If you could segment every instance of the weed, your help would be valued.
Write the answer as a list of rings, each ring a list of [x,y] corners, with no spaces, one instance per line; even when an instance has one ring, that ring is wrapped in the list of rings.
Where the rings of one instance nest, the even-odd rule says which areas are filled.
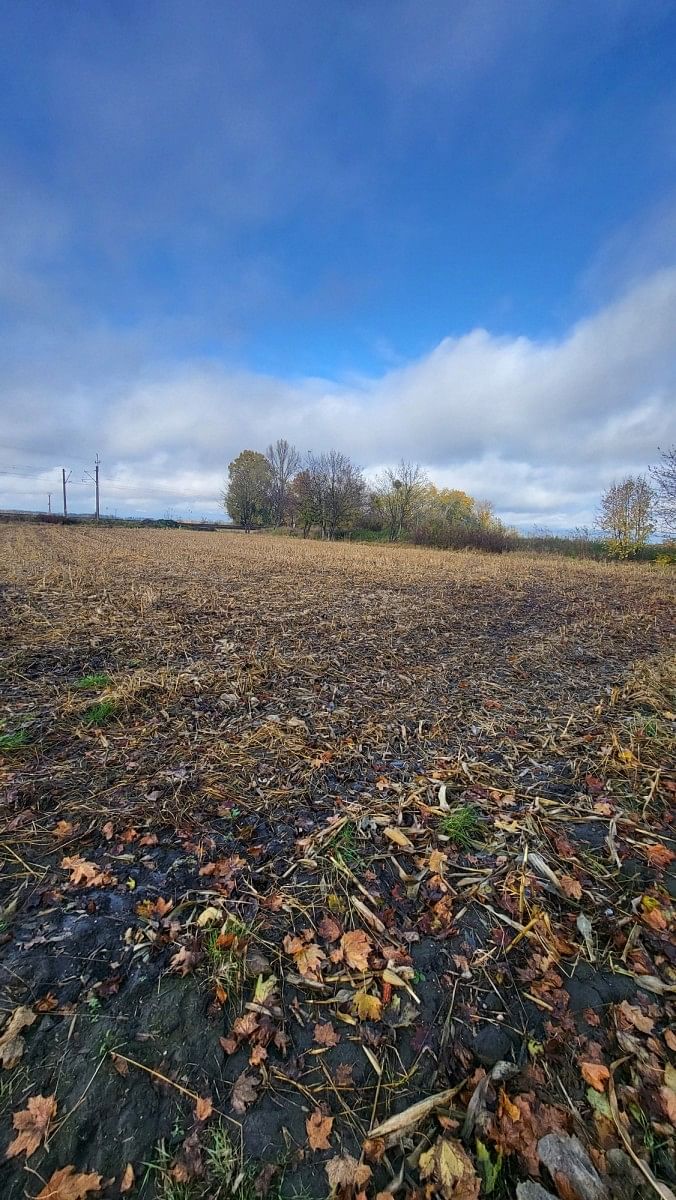
[[[341,859],[347,866],[352,867],[359,864],[362,856],[357,841],[357,831],[354,823],[347,821],[326,843],[327,849],[335,856]]]
[[[82,719],[84,724],[89,727],[97,727],[106,723],[116,713],[116,703],[111,699],[106,699],[89,707],[85,712]]]
[[[238,989],[243,973],[243,956],[245,947],[251,931],[247,925],[233,917],[229,917],[221,928],[210,931],[205,940],[203,948],[209,967],[209,977],[219,983],[228,991]]]
[[[6,733],[0,734],[0,753],[9,753],[22,748],[28,743],[29,739],[28,731],[25,729],[20,729],[13,733]]]
[[[443,816],[439,823],[439,832],[463,849],[469,848],[476,839],[479,831],[479,818],[475,809],[470,805],[461,805]]]
[[[101,688],[108,686],[111,682],[110,677],[103,673],[95,673],[81,677],[75,682],[74,687],[78,689],[85,690]]]

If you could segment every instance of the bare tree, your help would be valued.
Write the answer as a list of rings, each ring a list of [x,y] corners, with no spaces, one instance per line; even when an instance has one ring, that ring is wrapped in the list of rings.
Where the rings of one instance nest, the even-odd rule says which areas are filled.
[[[299,470],[301,463],[300,455],[294,446],[290,445],[286,439],[280,438],[275,443],[268,446],[265,455],[270,468],[271,477],[270,490],[270,502],[274,522],[278,525],[283,525],[289,513],[292,480]]]
[[[309,454],[303,474],[310,506],[321,529],[322,537],[335,537],[338,531],[349,528],[355,521],[363,504],[365,488],[361,471],[348,457],[339,451],[331,450],[319,455]]]
[[[654,530],[653,516],[654,498],[649,484],[644,476],[628,477],[618,483],[614,483],[603,495],[597,520],[599,527],[608,537],[610,553],[615,557],[628,558],[643,547]]]
[[[417,505],[428,482],[424,472],[419,465],[408,462],[402,459],[396,468],[386,468],[376,482],[375,492],[377,503],[383,515],[390,540],[398,540],[410,525]]]
[[[655,508],[661,524],[662,532],[671,537],[676,537],[676,445],[667,450],[660,450],[662,462],[649,468],[654,482],[655,498]]]

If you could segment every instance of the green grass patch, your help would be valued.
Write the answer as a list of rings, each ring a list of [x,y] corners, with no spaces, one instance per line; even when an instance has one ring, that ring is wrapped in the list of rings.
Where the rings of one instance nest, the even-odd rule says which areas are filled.
[[[102,688],[106,687],[112,682],[110,677],[104,673],[95,673],[81,677],[75,682],[74,687],[81,690],[86,690]]]
[[[439,831],[450,840],[463,849],[467,849],[477,840],[480,826],[479,817],[475,809],[470,805],[461,805],[442,817],[439,822]]]
[[[326,849],[333,855],[340,858],[349,868],[359,864],[362,858],[362,854],[358,842],[357,828],[353,822],[346,822],[337,833],[326,842]]]
[[[114,700],[110,699],[106,699],[89,707],[83,715],[82,720],[84,725],[88,727],[98,727],[107,723],[116,714],[116,705]]]
[[[29,741],[29,735],[27,729],[22,729],[11,733],[0,733],[0,753],[10,753],[21,749],[27,745]]]

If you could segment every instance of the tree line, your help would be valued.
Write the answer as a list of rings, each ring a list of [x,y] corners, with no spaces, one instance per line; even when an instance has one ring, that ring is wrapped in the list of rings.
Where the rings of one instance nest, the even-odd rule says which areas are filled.
[[[401,460],[396,468],[387,468],[369,485],[359,467],[344,453],[336,449],[303,455],[282,437],[264,451],[245,449],[230,463],[222,501],[232,520],[246,531],[267,527],[291,527],[307,538],[315,530],[320,537],[334,539],[357,533],[360,537],[396,541],[403,540],[445,548],[473,547],[498,552],[518,542],[519,535],[502,524],[489,501],[479,500],[458,489],[437,488],[418,464]],[[624,558],[637,554],[651,538],[662,519],[664,532],[676,530],[676,447],[662,453],[662,462],[651,470],[651,482],[644,476],[628,477],[610,487],[602,496],[597,522],[610,556]]]

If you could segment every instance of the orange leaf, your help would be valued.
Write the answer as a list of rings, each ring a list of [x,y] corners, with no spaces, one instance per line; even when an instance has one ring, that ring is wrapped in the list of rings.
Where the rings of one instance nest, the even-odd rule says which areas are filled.
[[[135,1175],[132,1164],[128,1163],[125,1169],[120,1185],[120,1191],[122,1195],[128,1192],[133,1188],[135,1181]]]
[[[568,874],[564,874],[559,877],[562,889],[566,896],[571,899],[579,900],[582,896],[582,887],[578,880]]]
[[[88,1193],[99,1193],[101,1185],[101,1175],[93,1173],[76,1173],[74,1165],[69,1165],[54,1172],[50,1179],[36,1196],[35,1200],[84,1200]]]
[[[83,859],[79,856],[67,856],[62,859],[61,866],[71,872],[70,883],[74,885],[82,884],[87,887],[97,887],[116,882],[116,879],[96,864]]]
[[[322,1114],[321,1110],[317,1108],[314,1112],[306,1121],[306,1127],[309,1144],[313,1150],[323,1150],[330,1149],[330,1144],[329,1140],[333,1124],[333,1118]]]
[[[213,1103],[211,1098],[198,1096],[195,1105],[195,1111],[196,1119],[201,1122],[206,1121],[213,1114]]]
[[[664,1111],[672,1125],[676,1126],[676,1092],[668,1086],[663,1086],[658,1090]]]
[[[360,1020],[371,1020],[375,1021],[380,1020],[382,1013],[382,1003],[379,997],[371,995],[363,991],[357,991],[353,997],[352,1001],[354,1009]]]
[[[57,1103],[54,1095],[46,1097],[39,1095],[29,1098],[26,1110],[13,1114],[12,1121],[14,1127],[18,1134],[7,1148],[6,1157],[11,1158],[25,1151],[27,1158],[35,1152],[42,1141],[46,1139],[49,1125],[57,1110]]]
[[[604,1065],[600,1063],[590,1062],[582,1062],[580,1065],[583,1078],[598,1092],[603,1092],[610,1075],[609,1069]]]
[[[670,849],[659,843],[644,845],[642,848],[644,854],[650,865],[661,870],[669,866],[676,856]]]
[[[341,945],[345,960],[349,966],[356,970],[363,971],[368,971],[368,957],[372,947],[371,941],[363,931],[357,930],[342,935]]]
[[[318,980],[322,967],[322,963],[326,961],[326,956],[318,945],[313,942],[305,942],[300,938],[287,935],[284,940],[284,947],[287,952],[294,957],[296,966],[301,975]]]

